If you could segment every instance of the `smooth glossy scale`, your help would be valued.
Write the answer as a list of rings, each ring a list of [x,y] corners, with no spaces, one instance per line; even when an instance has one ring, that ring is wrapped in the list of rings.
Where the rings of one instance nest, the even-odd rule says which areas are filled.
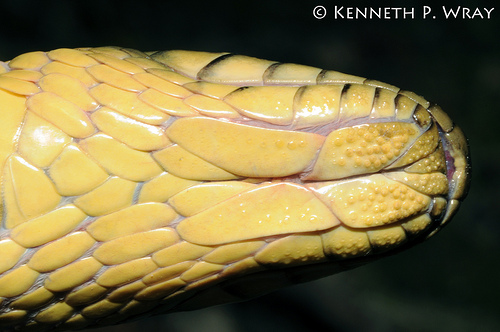
[[[0,161],[2,216],[0,239],[0,330],[5,331],[40,331],[78,329],[114,324],[152,314],[192,309],[250,298],[287,285],[334,273],[378,258],[431,236],[450,220],[466,193],[470,169],[467,142],[461,131],[441,109],[417,95],[382,82],[301,65],[281,63],[225,53],[174,51],[144,53],[128,49],[101,47],[26,53],[6,63],[0,78]]]

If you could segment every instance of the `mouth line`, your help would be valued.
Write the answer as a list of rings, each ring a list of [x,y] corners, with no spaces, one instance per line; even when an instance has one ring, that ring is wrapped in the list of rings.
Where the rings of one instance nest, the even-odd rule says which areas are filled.
[[[469,187],[471,174],[470,159],[467,140],[460,129],[456,126],[447,132],[438,124],[439,133],[445,155],[446,167],[447,169],[446,173],[449,184],[449,190],[448,199],[456,199],[462,201],[467,195]]]
[[[440,129],[440,136],[444,151],[445,155],[446,164],[447,172],[446,174],[449,182],[451,183],[453,181],[453,177],[456,171],[455,160],[450,151],[450,147],[451,143],[445,138],[443,133]],[[451,187],[450,190],[452,189]]]

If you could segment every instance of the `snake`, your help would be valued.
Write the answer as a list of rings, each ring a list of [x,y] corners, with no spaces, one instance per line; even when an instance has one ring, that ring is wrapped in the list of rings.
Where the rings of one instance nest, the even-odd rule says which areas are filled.
[[[265,60],[239,54],[175,50],[151,52],[115,47],[97,47],[28,52],[0,64],[0,163],[2,220],[0,230],[0,326],[3,331],[64,331],[113,325],[152,315],[197,309],[252,298],[279,288],[328,276],[397,253],[429,238],[450,221],[466,195],[471,176],[468,143],[462,131],[439,106],[414,93],[375,80],[309,66]]]

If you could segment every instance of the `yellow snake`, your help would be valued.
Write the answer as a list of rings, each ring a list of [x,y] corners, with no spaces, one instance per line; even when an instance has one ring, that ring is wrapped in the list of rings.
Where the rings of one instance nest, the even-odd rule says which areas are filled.
[[[120,323],[140,316],[192,309],[250,298],[277,288],[342,271],[408,247],[436,233],[453,216],[466,193],[470,171],[467,143],[463,133],[440,108],[415,94],[381,82],[296,64],[286,64],[233,54],[179,51],[145,53],[129,49],[102,47],[26,53],[0,65],[0,160],[2,222],[0,232],[0,326],[3,331],[37,331],[70,330]]]

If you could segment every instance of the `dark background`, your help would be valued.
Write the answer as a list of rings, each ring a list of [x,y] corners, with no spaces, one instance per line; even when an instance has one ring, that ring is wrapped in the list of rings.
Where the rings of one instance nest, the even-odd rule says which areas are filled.
[[[285,62],[295,62],[376,79],[416,92],[437,103],[461,126],[470,139],[473,163],[473,183],[469,196],[450,225],[427,242],[400,254],[348,272],[274,293],[249,302],[216,307],[194,312],[166,315],[125,325],[96,330],[100,332],[165,331],[170,332],[205,331],[209,332],[330,331],[500,331],[500,278],[499,263],[500,243],[499,200],[500,170],[498,101],[500,96],[500,6],[493,11],[491,19],[444,19],[438,3],[374,1],[240,1],[171,1],[127,0],[47,1],[9,0],[0,3],[0,59],[7,60],[23,52],[68,47],[116,45],[147,51],[173,49],[225,51]],[[334,5],[415,8],[415,19],[367,20],[333,19]],[[311,11],[318,4],[325,6],[328,12],[324,19],[316,20]],[[423,20],[422,18],[422,5],[430,5],[438,18]],[[469,1],[466,7],[493,8],[493,2]],[[453,8],[464,4],[454,0]]]

